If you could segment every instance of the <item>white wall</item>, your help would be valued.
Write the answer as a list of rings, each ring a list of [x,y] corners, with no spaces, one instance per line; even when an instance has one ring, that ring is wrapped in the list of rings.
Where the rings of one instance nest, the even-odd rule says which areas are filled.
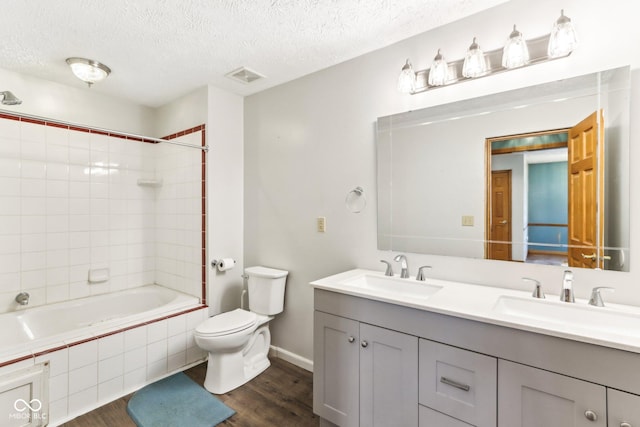
[[[238,261],[234,269],[223,272],[209,269],[208,283],[209,289],[208,302],[211,315],[237,308],[240,304],[240,297],[243,284],[242,274],[244,266],[243,261],[243,157],[244,153],[243,140],[243,97],[209,86],[208,91],[207,141],[211,149],[207,155],[207,184],[208,226],[207,232],[208,260],[224,258],[232,258]]]
[[[24,102],[20,105],[12,106],[0,106],[0,109],[18,113],[24,113],[84,125],[143,135],[153,135],[154,115],[154,109],[120,99],[95,92],[78,80],[78,87],[72,87],[0,69],[0,81],[2,81],[2,90],[10,90]]]
[[[624,65],[640,66],[640,52],[635,46],[640,34],[629,1],[567,0],[561,5],[579,30],[581,46],[568,58],[412,96],[396,93],[396,79],[404,60],[410,57],[416,69],[427,68],[438,47],[451,59],[461,58],[473,35],[487,51],[503,44],[514,22],[528,39],[548,33],[559,12],[559,5],[554,0],[514,0],[498,7],[250,97],[245,100],[245,263],[266,265],[290,270],[284,311],[272,323],[273,344],[305,358],[312,358],[313,291],[307,283],[321,277],[355,267],[381,269],[380,258],[390,260],[393,254],[376,250],[376,170],[374,122],[377,117],[497,92]],[[541,280],[546,293],[558,293],[562,272],[560,267],[459,258],[408,254],[413,275],[418,265],[433,265],[432,276],[503,287],[523,288],[520,277],[527,276]],[[577,297],[587,297],[592,286],[606,284],[618,288],[609,300],[640,304],[640,251],[631,253],[631,273],[576,270],[575,283]],[[349,213],[344,204],[346,193],[358,184],[366,190],[368,207],[360,214]],[[640,108],[640,75],[635,71],[632,109]],[[327,216],[327,233],[321,234],[315,231],[316,216]],[[640,195],[631,192],[631,218],[637,217]],[[635,248],[640,240],[637,223],[631,222],[631,245]],[[632,123],[631,139],[640,137],[640,122]],[[631,143],[631,162],[640,162],[640,152]],[[637,168],[631,168],[631,189],[639,183]]]

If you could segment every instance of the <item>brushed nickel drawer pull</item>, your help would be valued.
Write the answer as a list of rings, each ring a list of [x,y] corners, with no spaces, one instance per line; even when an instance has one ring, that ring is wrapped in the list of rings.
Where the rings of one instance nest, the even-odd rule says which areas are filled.
[[[442,376],[440,379],[440,382],[451,386],[468,392],[470,390],[470,386]]]

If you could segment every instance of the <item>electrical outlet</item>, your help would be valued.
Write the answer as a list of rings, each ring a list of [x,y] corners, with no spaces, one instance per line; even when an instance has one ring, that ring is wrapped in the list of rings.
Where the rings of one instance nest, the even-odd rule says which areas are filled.
[[[462,216],[462,226],[473,226],[474,224],[474,218],[473,216],[465,215],[466,216]]]
[[[326,230],[326,218],[324,217],[318,217],[317,220],[317,232],[322,233],[324,233]]]

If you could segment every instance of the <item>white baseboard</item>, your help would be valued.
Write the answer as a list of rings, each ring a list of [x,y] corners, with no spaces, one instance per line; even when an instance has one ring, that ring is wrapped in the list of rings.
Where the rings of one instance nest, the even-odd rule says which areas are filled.
[[[284,349],[271,345],[269,355],[275,357],[282,359],[308,371],[313,372],[313,361],[296,354]]]

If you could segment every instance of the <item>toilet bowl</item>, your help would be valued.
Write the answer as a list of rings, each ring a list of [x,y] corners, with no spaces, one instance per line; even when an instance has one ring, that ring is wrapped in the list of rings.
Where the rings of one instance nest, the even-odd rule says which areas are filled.
[[[194,335],[197,346],[208,352],[208,363],[204,386],[209,391],[216,394],[222,394],[239,387],[252,379],[270,366],[268,355],[271,339],[268,323],[274,315],[282,312],[284,299],[284,285],[288,272],[264,267],[251,267],[244,270],[248,278],[249,310],[237,309],[214,316],[204,321],[195,330]]]

